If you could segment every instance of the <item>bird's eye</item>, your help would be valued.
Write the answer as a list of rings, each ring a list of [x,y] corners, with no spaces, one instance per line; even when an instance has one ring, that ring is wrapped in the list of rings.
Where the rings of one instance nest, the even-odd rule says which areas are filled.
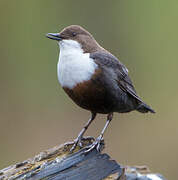
[[[72,32],[72,36],[74,37],[78,34],[76,32]]]

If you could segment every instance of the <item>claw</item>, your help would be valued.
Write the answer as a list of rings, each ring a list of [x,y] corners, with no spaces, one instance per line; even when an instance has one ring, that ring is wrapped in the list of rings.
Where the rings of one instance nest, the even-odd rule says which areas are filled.
[[[94,138],[89,136],[90,137],[77,137],[74,141],[74,143],[71,149],[70,148],[70,153],[71,153],[76,149],[77,145],[81,148],[83,148],[85,144],[85,142],[86,140],[91,141],[91,142],[95,140]]]
[[[81,149],[83,146],[83,145],[82,141],[79,141],[78,144]]]
[[[78,144],[81,149],[83,146],[82,142],[82,138],[78,138],[74,140],[74,143],[71,149],[70,148],[70,153],[72,153],[76,148]]]
[[[91,117],[87,123],[80,132],[76,140],[74,140],[74,143],[71,149],[70,150],[71,154],[75,149],[78,144],[81,149],[83,147],[83,143],[85,140],[89,140],[90,144],[93,142],[93,138],[89,137],[85,138],[83,138],[84,133],[85,133],[89,126],[95,118],[96,117],[96,113],[92,112],[91,113]],[[81,141],[84,140],[83,142]]]
[[[86,151],[83,153],[88,153],[95,149],[99,152],[101,152],[103,143],[103,139],[104,140],[102,135],[100,135],[93,144],[92,144],[88,146]]]

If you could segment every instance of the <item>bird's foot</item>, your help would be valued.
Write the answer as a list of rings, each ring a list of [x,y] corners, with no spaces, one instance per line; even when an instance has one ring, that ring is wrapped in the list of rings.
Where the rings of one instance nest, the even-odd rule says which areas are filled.
[[[95,149],[99,152],[101,152],[102,148],[104,144],[104,140],[102,135],[100,135],[96,140],[95,142],[94,142],[90,145],[85,148],[88,150],[85,150],[85,153],[89,153],[90,152],[94,149]]]
[[[78,144],[79,148],[85,147],[84,146],[84,144],[87,144],[83,142],[88,141],[93,142],[95,139],[92,137],[88,137],[78,136],[74,141],[74,143],[71,149],[70,150],[71,154],[76,148]]]

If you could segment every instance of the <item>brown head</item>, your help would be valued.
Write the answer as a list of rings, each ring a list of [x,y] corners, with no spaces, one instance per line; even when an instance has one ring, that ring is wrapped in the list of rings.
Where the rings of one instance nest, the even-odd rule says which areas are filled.
[[[59,33],[48,33],[47,36],[48,38],[59,41],[59,42],[65,40],[73,40],[78,42],[85,53],[91,53],[102,49],[101,45],[100,47],[99,45],[90,33],[86,30],[80,26],[78,25],[72,25],[65,28]]]

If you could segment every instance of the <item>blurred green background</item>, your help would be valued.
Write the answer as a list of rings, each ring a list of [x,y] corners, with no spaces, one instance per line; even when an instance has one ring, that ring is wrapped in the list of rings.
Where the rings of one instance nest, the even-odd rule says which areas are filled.
[[[56,66],[58,58],[58,44],[46,38],[45,34],[49,32],[57,32],[69,25],[74,24],[78,24],[86,28],[96,39],[101,45],[110,51],[115,55],[127,66],[138,93],[144,100],[156,110],[156,114],[143,114],[136,112],[125,114],[115,114],[114,119],[111,124],[105,135],[106,149],[104,151],[110,154],[112,158],[125,165],[148,165],[153,172],[159,172],[169,179],[178,179],[178,173],[177,169],[178,161],[178,120],[177,116],[178,98],[178,77],[177,73],[178,63],[178,1],[154,0],[145,0],[91,1],[54,0],[50,1],[38,0],[25,1],[21,0],[12,1],[0,0],[0,85],[0,169],[16,162],[21,161],[34,155],[43,150],[58,144],[74,139],[83,126],[88,120],[90,113],[76,106],[66,95],[58,83],[56,72]],[[89,129],[87,135],[97,136],[105,123],[106,116],[100,114]]]

